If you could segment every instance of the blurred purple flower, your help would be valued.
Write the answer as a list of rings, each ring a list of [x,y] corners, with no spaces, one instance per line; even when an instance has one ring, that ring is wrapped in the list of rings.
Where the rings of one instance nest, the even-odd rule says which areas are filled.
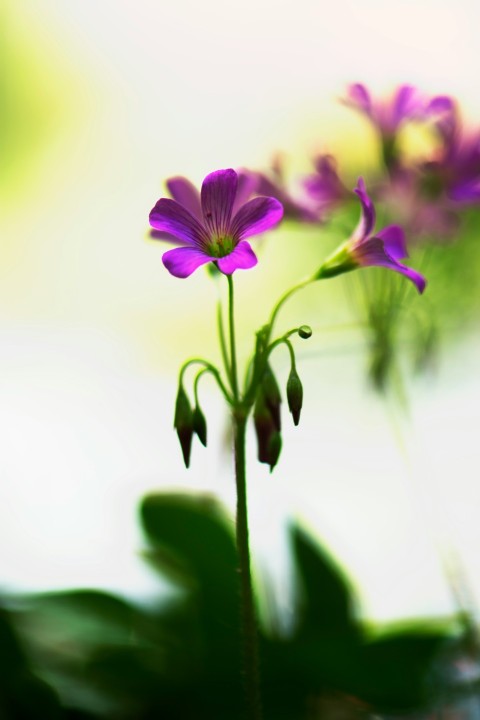
[[[397,138],[399,129],[409,121],[429,121],[449,118],[453,105],[453,100],[447,96],[436,96],[429,98],[421,93],[413,86],[406,84],[399,86],[389,98],[379,100],[372,98],[368,90],[363,84],[355,83],[348,86],[346,97],[342,99],[344,104],[355,109],[367,117],[380,135],[384,162],[389,172],[394,172],[400,164],[399,154],[397,144]]]
[[[254,172],[251,173],[255,183],[255,194],[270,196],[276,198],[283,206],[285,219],[290,219],[313,223],[319,222],[320,218],[317,207],[311,202],[310,196],[306,195],[297,199],[289,190],[285,179],[282,159],[280,155],[274,158],[270,173]]]
[[[459,229],[460,219],[455,209],[455,204],[441,191],[439,183],[436,179],[429,176],[429,172],[417,167],[403,167],[396,170],[386,181],[379,184],[376,189],[376,197],[384,206],[388,216],[395,217],[406,230],[412,242],[426,237],[439,241],[448,240],[455,236]]]
[[[432,183],[433,178],[434,187],[444,191],[447,197],[456,203],[471,203],[480,201],[480,130],[465,130],[462,124],[457,107],[453,104],[449,113],[445,113],[437,119],[435,124],[442,140],[442,146],[436,157],[426,164],[423,169],[426,177]]]
[[[374,100],[365,86],[360,83],[353,83],[347,87],[347,94],[342,102],[367,116],[384,136],[393,136],[403,122],[410,119],[420,117],[424,114],[427,106],[425,99],[421,96],[418,90],[411,85],[400,85],[389,99],[381,100]]]
[[[316,276],[318,279],[337,275],[361,267],[376,266],[390,269],[403,275],[414,283],[419,293],[423,293],[426,285],[426,280],[421,274],[399,262],[408,256],[403,229],[397,225],[390,225],[375,233],[374,228],[376,217],[374,204],[368,195],[363,178],[359,178],[357,186],[354,190],[361,202],[361,216],[357,227],[351,236],[321,267]]]
[[[231,274],[238,269],[248,269],[256,265],[257,259],[246,238],[262,233],[277,224],[282,219],[283,209],[279,201],[272,197],[258,197],[247,201],[252,192],[253,184],[248,174],[237,174],[232,168],[211,173],[204,179],[200,193],[187,178],[176,177],[169,180],[166,184],[173,199],[161,198],[150,213],[149,220],[154,230],[151,237],[176,243],[182,246],[168,251],[161,258],[170,274],[180,278],[189,277],[199,266],[213,261],[224,274]]]
[[[323,216],[326,212],[349,198],[350,194],[349,192],[338,176],[336,159],[331,155],[327,154],[317,156],[314,161],[315,173],[308,176],[304,179],[303,184],[305,188],[318,210],[319,215]]]

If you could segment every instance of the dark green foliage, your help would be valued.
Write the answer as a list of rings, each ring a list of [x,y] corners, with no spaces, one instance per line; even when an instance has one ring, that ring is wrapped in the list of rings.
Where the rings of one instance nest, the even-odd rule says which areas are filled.
[[[178,591],[174,598],[145,609],[103,592],[83,590],[30,597],[12,616],[32,659],[32,666],[48,683],[38,680],[29,667],[8,622],[0,615],[0,654],[3,685],[11,689],[0,694],[1,701],[24,710],[23,702],[43,709],[36,716],[26,704],[25,714],[7,714],[6,718],[102,718],[114,720],[238,720],[242,717],[237,562],[233,522],[211,497],[161,493],[145,498],[141,506],[141,518],[150,546],[147,558],[151,566],[173,581]],[[432,681],[432,667],[449,634],[431,631],[428,626],[406,628],[374,640],[366,631],[356,615],[354,590],[336,564],[300,527],[291,527],[293,557],[300,593],[296,631],[288,639],[261,632],[261,662],[265,720],[299,720],[321,717],[312,711],[330,701],[342,705],[351,701],[372,712],[400,712],[427,707],[439,690]],[[50,686],[55,687],[63,700],[63,712]]]
[[[10,615],[4,610],[0,609],[0,720],[35,720],[40,717],[45,720],[61,720],[64,716],[57,695],[53,689],[33,672],[29,661],[21,646],[16,633],[12,625]]]

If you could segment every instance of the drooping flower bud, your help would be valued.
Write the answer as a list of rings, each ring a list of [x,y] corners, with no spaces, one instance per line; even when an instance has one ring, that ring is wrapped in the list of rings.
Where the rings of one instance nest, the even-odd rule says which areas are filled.
[[[261,384],[266,404],[271,413],[276,428],[279,432],[281,428],[281,414],[280,410],[282,401],[279,387],[276,380],[270,365],[267,362]]]
[[[207,445],[207,426],[205,417],[201,409],[197,403],[193,411],[193,430],[198,437],[203,446],[206,447]]]
[[[268,449],[270,437],[276,428],[270,410],[266,403],[263,388],[259,387],[257,393],[253,414],[255,428],[257,439],[258,455],[257,455],[259,462],[270,464],[269,460],[270,458]]]
[[[270,472],[272,472],[278,461],[281,452],[282,444],[282,438],[280,432],[274,431],[271,435],[269,440],[268,447],[268,452],[269,458],[268,462],[270,466]]]
[[[177,394],[175,406],[174,427],[177,432],[182,451],[184,461],[187,468],[189,467],[192,438],[194,430],[193,421],[193,414],[189,400],[181,383],[180,383]]]
[[[270,365],[267,363],[258,389],[253,413],[258,445],[258,461],[269,465],[271,472],[278,461],[282,444],[280,432],[281,426],[281,418],[280,409],[282,400],[278,385]]]
[[[298,426],[303,402],[303,387],[295,367],[293,365],[288,378],[286,391],[289,409],[292,415],[295,426]]]

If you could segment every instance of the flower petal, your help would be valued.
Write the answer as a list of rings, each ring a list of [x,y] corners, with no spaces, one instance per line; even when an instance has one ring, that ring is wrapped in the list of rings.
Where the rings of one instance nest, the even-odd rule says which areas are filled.
[[[386,250],[387,254],[395,260],[400,260],[408,257],[405,239],[405,235],[403,229],[397,225],[391,225],[384,228],[375,234],[377,238],[379,238],[383,241],[385,250]]]
[[[426,107],[426,112],[427,116],[432,116],[441,115],[447,113],[451,113],[455,111],[455,101],[450,96],[444,95],[436,96],[432,97]]]
[[[234,217],[242,205],[245,204],[257,189],[258,183],[257,173],[252,172],[244,169],[240,169],[237,174],[238,178],[238,183],[236,195],[232,210],[232,217]]]
[[[410,85],[402,85],[397,89],[392,102],[392,131],[398,128],[402,121],[413,117],[421,112],[424,106],[424,102],[420,94],[416,88]]]
[[[186,178],[179,176],[168,179],[166,185],[173,199],[185,208],[198,220],[202,223],[202,215],[200,199],[200,194],[196,187]]]
[[[238,184],[238,177],[236,172],[232,169],[226,169],[213,172],[208,175],[203,182],[201,190],[201,202],[205,227],[214,235],[220,237],[230,234],[230,222]]]
[[[241,240],[246,238],[266,231],[279,222],[283,216],[283,206],[279,201],[271,197],[259,197],[251,200],[242,206],[233,219],[231,225],[232,235],[237,240]]]
[[[387,268],[404,275],[414,283],[419,293],[423,293],[426,286],[426,280],[420,273],[398,262],[385,251],[384,242],[380,237],[371,237],[356,247],[352,253],[354,258],[358,265],[363,267],[374,266]]]
[[[190,247],[183,247],[170,250],[163,254],[162,259],[164,265],[171,274],[179,278],[185,278],[192,274],[198,267],[211,261],[212,257],[204,253],[200,250]]]
[[[249,269],[255,266],[258,261],[256,256],[248,242],[241,240],[230,254],[217,260],[218,268],[225,274],[231,274],[238,269]]]
[[[203,227],[200,224],[184,207],[174,200],[163,198],[156,203],[149,216],[150,225],[156,230],[170,234],[179,240],[187,244],[195,246],[202,247],[208,244],[208,238]]]
[[[360,83],[352,83],[347,88],[347,95],[344,101],[347,104],[363,112],[371,118],[372,113],[372,101],[369,93],[366,87]]]
[[[358,242],[370,235],[374,228],[376,216],[375,212],[375,208],[372,201],[367,193],[365,183],[362,177],[359,177],[354,193],[359,197],[362,207],[362,213],[358,224],[351,238],[352,242]]]
[[[459,183],[453,186],[448,193],[448,195],[453,201],[460,202],[477,202],[480,198],[480,178],[473,178],[475,179]]]
[[[188,244],[176,237],[170,233],[165,232],[153,229],[149,230],[149,237],[154,240],[158,240],[183,244]]]

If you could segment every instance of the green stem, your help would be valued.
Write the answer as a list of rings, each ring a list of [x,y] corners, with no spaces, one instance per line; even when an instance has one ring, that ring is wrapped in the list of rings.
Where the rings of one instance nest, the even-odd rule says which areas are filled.
[[[219,300],[217,307],[217,325],[219,336],[220,346],[222,358],[226,374],[229,381],[231,384],[231,373],[229,360],[227,350],[225,335],[222,312],[222,306]]]
[[[237,367],[236,352],[235,337],[234,314],[234,288],[232,275],[227,275],[229,294],[229,325],[230,347],[230,377],[233,396],[236,402],[238,400],[238,384]]]
[[[288,340],[289,337],[297,333],[299,328],[294,328],[286,333],[282,336],[278,338],[269,345],[267,349],[269,356],[273,350],[279,345],[283,343],[287,343],[291,346],[290,342]]]
[[[272,331],[274,323],[279,312],[284,303],[294,294],[305,287],[309,284],[317,279],[315,276],[313,276],[303,281],[290,289],[285,293],[281,297],[274,308],[269,322],[270,332]]]
[[[296,371],[296,363],[294,351],[293,347],[290,341],[287,337],[284,337],[284,342],[288,349],[290,355],[291,363],[291,367],[293,371]]]
[[[194,383],[194,397],[195,403],[198,407],[199,402],[198,401],[198,386],[200,379],[205,373],[209,372],[209,368],[203,368],[203,369],[199,371],[195,378]]]
[[[235,335],[233,278],[228,274],[229,298],[229,306],[230,378],[233,397],[233,412],[234,456],[237,499],[236,526],[236,541],[239,567],[241,648],[245,702],[245,720],[262,720],[259,662],[258,632],[253,593],[250,558],[246,477],[246,426],[250,407],[239,397]]]
[[[210,363],[202,358],[192,358],[183,363],[180,369],[179,378],[179,385],[183,382],[184,375],[187,368],[194,364],[200,364],[204,366],[205,370],[211,373],[214,377],[220,389],[229,405],[233,405],[233,400],[223,382],[218,369]]]
[[[250,561],[249,538],[247,506],[246,472],[245,449],[247,414],[240,408],[233,416],[234,430],[234,441],[235,471],[237,495],[236,538],[239,565],[242,656],[244,689],[246,702],[245,715],[246,720],[262,720],[262,711],[260,687],[260,677],[257,623],[254,603]]]

